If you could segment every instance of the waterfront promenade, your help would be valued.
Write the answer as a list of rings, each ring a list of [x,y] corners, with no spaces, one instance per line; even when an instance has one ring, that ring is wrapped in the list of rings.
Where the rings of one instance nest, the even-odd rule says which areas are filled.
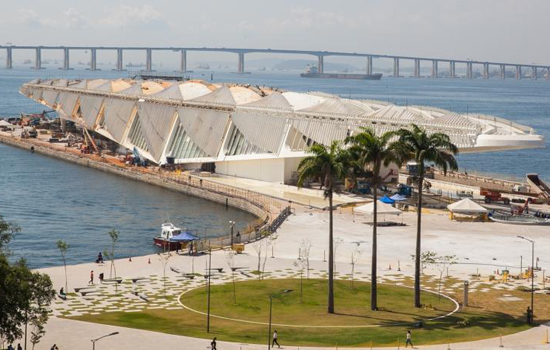
[[[520,254],[527,256],[529,249],[516,239],[517,227],[491,223],[467,223],[451,222],[444,212],[431,211],[424,216],[425,227],[423,245],[425,251],[429,250],[444,254],[456,254],[460,263],[449,268],[449,276],[470,281],[470,302],[475,304],[476,296],[495,291],[510,307],[523,309],[529,302],[529,294],[524,292],[524,297],[507,301],[506,295],[519,286],[528,284],[527,280],[500,282],[498,275],[496,281],[489,281],[489,275],[495,276],[495,271],[508,268],[513,275],[519,272]],[[204,340],[80,322],[70,320],[73,316],[110,311],[102,310],[102,304],[109,304],[100,294],[95,296],[91,294],[85,297],[72,297],[78,299],[103,299],[92,307],[76,301],[55,301],[54,313],[67,311],[67,303],[81,304],[72,309],[65,319],[54,317],[47,327],[47,337],[37,349],[45,348],[49,343],[56,342],[61,348],[85,349],[89,347],[88,339],[117,330],[121,334],[105,340],[102,349],[148,349],[162,343],[165,348],[206,348],[209,342]],[[273,242],[273,259],[269,250],[266,269],[271,278],[298,277],[298,272],[294,264],[298,258],[300,243],[305,239],[310,239],[312,243],[310,258],[313,277],[323,275],[327,268],[323,258],[327,247],[327,213],[298,206],[296,215],[292,215],[278,231]],[[414,273],[410,255],[414,250],[414,236],[411,232],[415,222],[415,213],[404,213],[403,222],[408,226],[380,228],[379,249],[380,283],[401,284]],[[337,241],[336,268],[338,278],[349,277],[351,267],[349,262],[351,253],[360,246],[363,250],[355,268],[358,280],[368,280],[370,269],[370,226],[365,224],[366,218],[344,210],[335,214],[335,236]],[[130,263],[127,258],[116,262],[118,276],[126,280],[146,276],[152,278],[149,282],[140,283],[140,292],[150,296],[160,291],[161,286],[158,281],[162,274],[162,264],[156,255],[141,257],[134,257]],[[189,273],[193,267],[196,272],[204,273],[207,256],[193,258],[183,255],[177,255],[170,259],[167,272],[172,292],[176,295],[182,291],[204,285],[204,279],[186,280],[170,268]],[[504,348],[545,349],[549,346],[541,344],[546,328],[538,327],[523,333],[503,337]],[[97,275],[102,272],[109,276],[109,262],[101,266],[93,263],[68,267],[70,292],[76,287],[86,287],[92,268]],[[151,307],[164,307],[171,310],[182,307],[174,303],[150,306],[131,296],[134,287],[123,283],[119,293],[125,312],[136,312]],[[550,250],[550,228],[527,228],[523,227],[521,233],[536,240],[542,269],[549,266],[550,261],[541,253]],[[258,261],[252,244],[247,244],[244,254],[236,256],[235,264],[252,271]],[[221,283],[230,279],[224,251],[215,251],[212,256],[212,267],[226,267],[224,272],[212,283]],[[497,349],[501,339],[489,339],[470,344],[452,344],[451,349]],[[55,267],[41,270],[50,275],[57,290],[64,285],[63,267]],[[221,343],[219,349],[259,349],[263,346],[234,343]],[[447,295],[461,299],[461,286],[444,290]],[[548,306],[537,306],[537,315],[541,316],[550,313]],[[537,287],[543,287],[542,275],[539,271],[536,282]],[[246,280],[256,278],[239,274],[238,280]],[[300,331],[282,327],[279,333]],[[425,270],[427,275],[436,275],[436,270]],[[447,349],[447,344],[428,348]],[[537,298],[547,298],[548,295],[538,294]],[[471,276],[478,273],[482,276],[478,279]],[[284,346],[288,349],[299,349],[297,347]]]

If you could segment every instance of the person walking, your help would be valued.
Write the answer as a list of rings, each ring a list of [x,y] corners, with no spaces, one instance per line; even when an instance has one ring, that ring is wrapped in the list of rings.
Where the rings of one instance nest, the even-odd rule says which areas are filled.
[[[22,347],[20,343],[18,343],[17,350],[23,350]]]
[[[216,343],[217,338],[215,337],[214,337],[211,343],[211,350],[217,350],[217,341]]]
[[[281,348],[278,342],[278,335],[277,330],[274,330],[272,343],[271,347],[272,346],[273,348],[274,344],[277,344],[278,348]]]
[[[93,286],[94,282],[94,272],[95,271],[91,270],[90,275],[90,280],[88,284],[92,284]]]
[[[405,347],[408,347],[408,345],[411,345],[411,348],[414,348],[414,346],[412,342],[412,335],[410,330],[408,330],[406,336],[406,343]]]

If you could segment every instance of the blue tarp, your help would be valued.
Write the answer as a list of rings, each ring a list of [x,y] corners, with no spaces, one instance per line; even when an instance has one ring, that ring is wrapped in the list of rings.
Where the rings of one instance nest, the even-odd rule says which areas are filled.
[[[379,200],[382,202],[388,204],[393,204],[395,201],[387,196],[388,195],[386,195]]]
[[[170,240],[170,241],[177,242],[184,242],[198,240],[199,238],[188,231],[183,231],[183,232],[176,236],[173,236]]]
[[[401,194],[396,194],[389,198],[395,201],[402,201],[408,199],[404,196],[399,195]]]

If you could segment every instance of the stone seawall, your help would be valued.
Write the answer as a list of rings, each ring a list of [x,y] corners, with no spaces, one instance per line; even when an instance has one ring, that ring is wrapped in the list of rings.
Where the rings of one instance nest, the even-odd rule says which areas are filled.
[[[86,156],[73,154],[65,151],[43,146],[37,143],[20,139],[10,136],[0,134],[0,142],[9,145],[31,151],[32,146],[35,152],[91,168],[103,171],[128,178],[133,180],[147,183],[208,200],[233,207],[250,213],[258,218],[262,223],[260,227],[270,222],[271,215],[270,210],[272,200],[266,197],[244,190],[237,189],[212,183],[205,179],[201,179],[194,176],[188,176],[188,183],[182,183],[171,178],[158,174],[152,174],[124,168],[113,164],[95,160]]]

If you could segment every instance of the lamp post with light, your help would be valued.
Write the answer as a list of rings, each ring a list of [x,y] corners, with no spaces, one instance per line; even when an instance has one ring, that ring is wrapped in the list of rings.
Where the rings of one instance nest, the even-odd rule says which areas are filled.
[[[293,291],[294,290],[288,289],[278,293],[270,295],[269,298],[270,298],[270,302],[269,321],[268,340],[268,350],[272,349],[271,348],[271,336],[272,316],[272,312],[273,298],[277,296],[289,293]]]
[[[231,249],[233,249],[234,239],[234,230],[235,222],[233,221],[229,221],[229,223],[231,231]]]
[[[526,241],[530,242],[532,246],[532,255],[531,276],[531,321],[535,320],[534,319],[534,272],[535,266],[534,253],[535,241],[531,239],[521,236],[518,235],[517,237]]]
[[[100,340],[107,337],[113,336],[119,334],[119,332],[114,332],[91,340],[93,346],[92,349],[95,350],[95,343]]]

